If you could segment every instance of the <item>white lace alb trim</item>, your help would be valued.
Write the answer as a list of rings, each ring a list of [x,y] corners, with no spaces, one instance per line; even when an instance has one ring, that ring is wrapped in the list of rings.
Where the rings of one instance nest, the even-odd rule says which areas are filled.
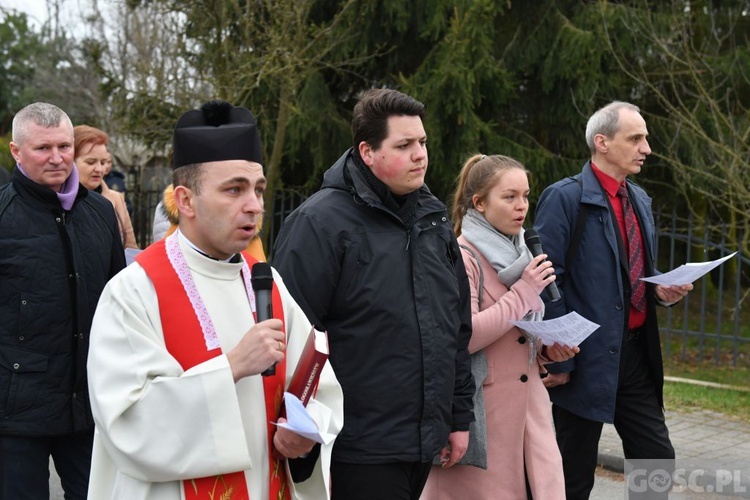
[[[166,238],[165,245],[168,258],[179,278],[194,310],[201,326],[203,332],[207,350],[210,351],[220,347],[220,343],[217,336],[215,328],[203,300],[199,294],[180,246],[178,236],[176,232]],[[255,311],[255,298],[251,283],[251,276],[249,266],[242,255],[243,264],[241,273],[253,315]]]

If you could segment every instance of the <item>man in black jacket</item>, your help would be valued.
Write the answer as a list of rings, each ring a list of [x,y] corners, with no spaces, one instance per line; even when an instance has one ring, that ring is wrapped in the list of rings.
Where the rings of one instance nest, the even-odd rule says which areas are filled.
[[[0,188],[0,500],[48,498],[49,456],[53,458],[67,499],[86,499],[94,425],[89,406],[86,370],[90,326],[100,293],[108,280],[124,267],[125,260],[114,210],[106,199],[80,186],[74,162],[74,133],[69,117],[55,105],[35,103],[24,108],[14,117],[10,150],[17,163],[11,182]]]
[[[470,292],[461,255],[444,205],[423,185],[428,162],[423,118],[423,104],[397,91],[380,89],[367,92],[355,107],[352,125],[354,145],[326,172],[321,190],[290,215],[282,228],[275,247],[273,261],[297,301],[317,328],[329,331],[330,360],[344,392],[344,426],[335,443],[331,470],[333,499],[418,499],[435,456],[439,455],[445,467],[453,466],[466,452],[469,425],[473,418],[473,383],[467,346],[471,333]]]

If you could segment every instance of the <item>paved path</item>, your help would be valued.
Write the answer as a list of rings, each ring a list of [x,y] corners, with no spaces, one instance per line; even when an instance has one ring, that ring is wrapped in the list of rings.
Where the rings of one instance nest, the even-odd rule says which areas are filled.
[[[676,469],[684,469],[686,479],[693,472],[698,471],[695,476],[700,484],[695,486],[715,492],[720,490],[737,498],[750,498],[750,423],[733,420],[718,413],[707,411],[681,412],[668,411],[666,417],[671,439],[676,452]],[[599,463],[609,469],[620,472],[624,471],[624,456],[620,440],[613,425],[605,424],[599,448]]]
[[[626,491],[623,474],[609,471],[598,466],[595,484],[590,496],[590,500],[614,500],[626,498]],[[720,494],[685,490],[678,492],[673,491],[669,495],[669,500],[745,500],[737,496],[728,496],[725,494]]]

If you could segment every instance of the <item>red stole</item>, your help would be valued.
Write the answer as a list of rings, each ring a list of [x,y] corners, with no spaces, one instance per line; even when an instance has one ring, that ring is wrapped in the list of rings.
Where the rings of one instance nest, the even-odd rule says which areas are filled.
[[[157,295],[166,348],[185,370],[222,354],[219,347],[208,352],[201,326],[180,279],[168,258],[164,240],[160,240],[147,248],[136,257],[137,262],[143,267],[155,287]],[[276,422],[283,397],[286,370],[285,359],[276,364],[276,375],[263,377],[267,427],[269,467],[269,500],[285,500],[290,498],[289,486],[286,481],[286,471],[273,446],[275,427],[271,422]],[[250,500],[244,470],[226,474],[182,481],[186,500],[206,500],[213,499]],[[272,289],[272,306],[274,317],[284,322],[283,305],[275,282]],[[258,261],[245,252],[241,252],[249,266]]]

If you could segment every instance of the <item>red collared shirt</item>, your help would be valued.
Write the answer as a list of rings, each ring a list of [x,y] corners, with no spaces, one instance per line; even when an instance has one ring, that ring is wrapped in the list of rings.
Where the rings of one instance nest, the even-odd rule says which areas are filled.
[[[619,183],[613,178],[603,172],[591,161],[592,170],[607,194],[611,206],[614,212],[618,225],[624,246],[627,252],[628,246],[628,241],[621,199],[617,196],[617,192],[620,186],[625,185],[625,181]],[[630,329],[638,328],[644,325],[646,320],[646,309],[639,311],[631,305],[629,314],[628,327]],[[638,228],[637,237],[641,239],[641,248],[645,249],[643,242],[639,223],[637,222]]]

